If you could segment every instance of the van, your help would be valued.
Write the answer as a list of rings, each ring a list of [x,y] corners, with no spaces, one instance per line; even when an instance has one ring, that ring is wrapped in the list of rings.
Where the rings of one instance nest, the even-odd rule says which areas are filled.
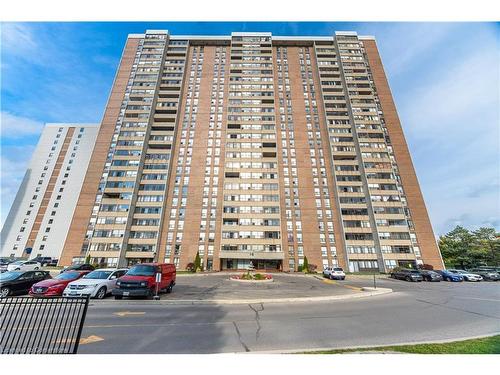
[[[112,290],[112,295],[117,299],[121,299],[124,297],[149,297],[156,294],[156,275],[161,273],[160,281],[158,287],[158,292],[164,292],[169,293],[171,292],[176,281],[176,269],[174,264],[158,263],[141,263],[133,266],[128,270],[126,274],[118,279],[116,283],[116,288]]]

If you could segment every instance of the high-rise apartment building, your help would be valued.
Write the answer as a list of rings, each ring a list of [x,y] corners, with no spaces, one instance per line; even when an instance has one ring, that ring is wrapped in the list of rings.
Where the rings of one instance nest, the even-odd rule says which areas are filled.
[[[32,258],[38,256],[45,256],[58,259],[62,251],[77,202],[90,158],[98,134],[99,124],[70,124],[52,123],[45,126],[12,206],[3,226],[1,236],[0,256],[5,257],[17,257]]]
[[[60,262],[66,264],[90,256],[94,262],[116,265],[147,261],[173,262],[182,269],[199,254],[206,269],[234,269],[248,267],[296,270],[307,256],[309,264],[342,266],[351,271],[386,270],[398,265],[427,263],[441,268],[442,262],[374,39],[351,32],[338,33],[330,37],[280,37],[265,33],[234,33],[229,36],[176,36],[160,30],[151,30],[143,34],[129,35],[118,70]]]

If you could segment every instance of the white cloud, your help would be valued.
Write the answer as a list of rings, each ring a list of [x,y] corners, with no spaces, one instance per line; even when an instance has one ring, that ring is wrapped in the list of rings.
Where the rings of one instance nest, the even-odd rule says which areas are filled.
[[[360,25],[357,33],[361,35],[368,34],[375,34],[386,72],[390,73],[391,78],[411,70],[418,61],[423,57],[429,57],[432,50],[443,44],[443,41],[452,34],[459,25],[452,23],[365,23]]]
[[[447,43],[437,47],[446,52],[434,61],[435,66],[417,68],[418,78],[408,75],[398,77],[398,108],[432,221],[437,234],[441,234],[453,228],[458,223],[472,228],[487,224],[498,225],[500,196],[498,191],[499,175],[500,134],[499,123],[499,76],[495,34],[487,26],[479,30],[470,30],[471,37],[463,38],[459,51],[455,50],[458,46]]]
[[[1,28],[1,36],[2,48],[5,52],[6,49],[11,54],[22,55],[29,51],[33,51],[37,49],[37,44],[34,36],[32,31],[29,26],[17,23],[2,23]]]
[[[414,130],[422,136],[426,136],[457,131],[457,123],[449,120],[458,120],[461,124],[466,116],[470,117],[471,113],[480,112],[485,109],[492,109],[492,105],[498,104],[498,75],[496,71],[498,60],[494,51],[481,50],[455,66],[451,66],[445,75],[436,80],[432,79],[425,81],[414,90],[407,98],[407,102],[402,103],[404,107],[409,109],[406,113],[408,130]],[[485,130],[477,127],[485,127],[493,131],[498,124],[476,124],[472,128],[476,131]]]
[[[1,132],[2,139],[7,138],[14,138],[16,139],[28,136],[36,135],[40,134],[44,125],[43,123],[35,120],[20,116],[15,115],[5,111],[1,111],[1,120],[0,124]]]

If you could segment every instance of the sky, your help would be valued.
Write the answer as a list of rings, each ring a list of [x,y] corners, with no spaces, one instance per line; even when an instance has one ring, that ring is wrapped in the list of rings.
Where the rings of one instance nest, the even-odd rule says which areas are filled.
[[[1,226],[7,215],[45,123],[50,122],[100,122],[126,38],[128,33],[142,33],[147,29],[166,29],[176,35],[227,35],[234,31],[266,31],[278,35],[331,35],[336,31],[355,30],[360,35],[375,35],[436,236],[441,235],[459,225],[472,229],[482,226],[500,228],[500,156],[499,79],[500,23],[335,23],[313,22],[302,23],[270,22],[173,22],[169,23],[81,22],[77,23],[1,23],[1,139]]]

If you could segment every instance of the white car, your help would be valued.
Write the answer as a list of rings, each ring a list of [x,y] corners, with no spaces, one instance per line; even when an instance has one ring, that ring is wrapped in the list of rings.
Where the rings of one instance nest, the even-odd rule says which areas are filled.
[[[323,275],[328,278],[331,279],[337,279],[344,280],[345,278],[345,274],[342,268],[340,267],[326,267],[323,272]]]
[[[480,275],[471,273],[464,270],[458,270],[452,269],[454,270],[447,270],[450,272],[455,273],[461,275],[464,279],[466,281],[482,281],[483,279],[484,278]]]
[[[92,298],[103,299],[115,288],[117,279],[125,274],[129,270],[125,269],[106,268],[104,269],[98,269],[91,272],[79,279],[69,283],[63,291],[63,297],[70,297],[89,296]]]
[[[35,261],[17,261],[12,263],[8,264],[7,269],[7,271],[29,271],[38,270],[41,268],[41,264]]]

